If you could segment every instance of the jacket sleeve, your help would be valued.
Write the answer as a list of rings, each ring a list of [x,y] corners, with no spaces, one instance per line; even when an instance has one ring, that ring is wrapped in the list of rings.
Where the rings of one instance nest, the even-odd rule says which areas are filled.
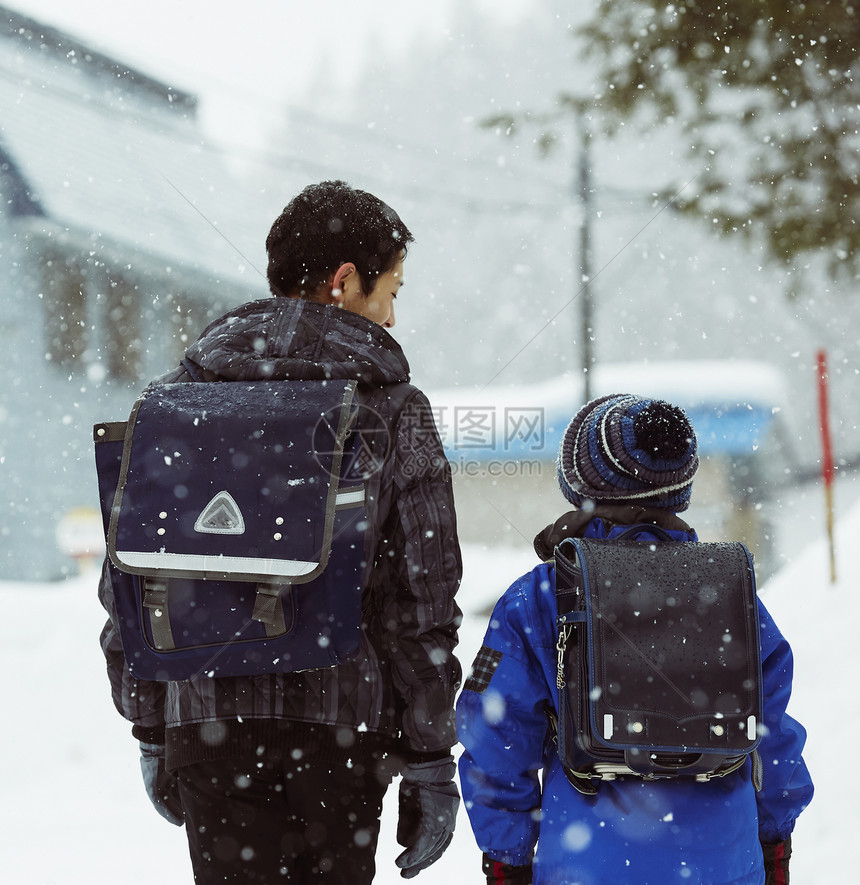
[[[538,837],[541,800],[539,771],[542,767],[547,725],[544,709],[551,700],[540,662],[533,658],[534,631],[517,602],[516,583],[495,607],[485,638],[457,704],[458,736],[465,749],[459,761],[461,788],[472,828],[479,848],[493,860],[516,866],[530,864]]]
[[[782,842],[791,834],[798,816],[813,798],[813,784],[802,755],[806,737],[805,729],[786,712],[791,692],[793,669],[793,658],[790,646],[781,634],[763,604],[759,600],[760,631],[762,654],[763,695],[764,707],[764,732],[758,749],[763,765],[762,788],[757,794],[760,839],[764,843]]]
[[[400,722],[404,752],[419,754],[449,752],[457,740],[454,722],[454,700],[460,684],[461,667],[454,653],[462,614],[455,600],[462,572],[450,472],[426,397],[418,390],[403,409],[395,429],[392,504],[380,541],[378,557],[382,581],[382,626],[400,708]]]
[[[134,737],[150,743],[164,743],[164,712],[165,684],[134,679],[130,673],[123,653],[109,565],[105,559],[99,585],[99,599],[109,616],[100,636],[101,645],[106,661],[113,702],[120,714],[132,723]]]

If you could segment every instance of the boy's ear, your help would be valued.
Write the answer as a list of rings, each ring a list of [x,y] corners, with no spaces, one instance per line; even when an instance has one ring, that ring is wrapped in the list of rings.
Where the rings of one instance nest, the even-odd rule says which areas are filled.
[[[336,292],[342,292],[344,288],[344,282],[353,274],[357,272],[355,265],[351,261],[343,264],[338,268],[333,277],[331,286],[334,294]]]

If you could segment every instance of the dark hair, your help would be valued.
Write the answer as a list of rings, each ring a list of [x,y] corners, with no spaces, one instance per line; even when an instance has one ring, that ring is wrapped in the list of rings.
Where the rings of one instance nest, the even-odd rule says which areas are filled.
[[[413,236],[394,210],[372,194],[352,188],[343,181],[336,180],[310,185],[292,199],[274,223],[266,240],[268,259],[267,277],[273,295],[309,297],[314,294],[343,263],[352,262],[356,266],[364,295],[371,292],[379,275],[391,270],[404,255]]]

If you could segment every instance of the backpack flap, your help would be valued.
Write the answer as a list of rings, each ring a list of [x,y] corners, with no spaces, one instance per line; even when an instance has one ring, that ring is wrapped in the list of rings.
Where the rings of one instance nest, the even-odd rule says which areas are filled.
[[[148,576],[252,581],[267,584],[301,583],[313,580],[325,568],[331,545],[341,460],[355,382],[235,382],[228,384],[175,383],[151,386],[136,403],[126,431],[120,474],[108,534],[108,552],[113,563],[124,572]]]
[[[97,468],[117,614],[126,661],[136,679],[179,680],[206,675],[233,676],[293,671],[336,665],[352,658],[359,647],[366,526],[363,475],[354,468],[361,456],[360,436],[352,433],[354,382],[279,382],[204,384],[183,383],[151,386],[138,401],[127,424],[98,424],[94,429]]]
[[[594,741],[607,748],[625,748],[629,760],[644,752],[721,754],[748,753],[758,745],[761,719],[761,664],[751,559],[743,544],[657,544],[648,542],[576,540],[584,577],[589,643],[589,727]]]
[[[103,519],[105,538],[108,536],[111,517],[111,511],[115,497],[119,479],[127,422],[105,422],[94,425],[93,435],[101,514]]]
[[[687,775],[705,776],[725,770],[757,747],[762,713],[760,653],[756,599],[751,557],[743,544],[668,543],[574,539],[565,542],[564,561],[557,580],[563,586],[566,570],[573,575],[578,588],[566,619],[573,624],[584,623],[579,640],[566,650],[566,688],[560,691],[560,706],[566,706],[568,730],[574,729],[577,748],[609,771],[627,769],[647,777]],[[571,600],[559,590],[560,638],[564,619],[562,600]],[[581,752],[567,761],[582,766]]]

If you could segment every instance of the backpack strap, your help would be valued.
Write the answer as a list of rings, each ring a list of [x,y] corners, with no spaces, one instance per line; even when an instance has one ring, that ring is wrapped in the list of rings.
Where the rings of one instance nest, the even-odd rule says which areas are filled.
[[[252,615],[252,619],[264,624],[268,636],[278,636],[287,631],[282,606],[278,604],[282,593],[292,587],[288,584],[258,583],[256,587],[256,595]]]
[[[649,523],[633,524],[617,536],[612,540],[620,540],[629,539],[634,535],[640,532],[647,531],[647,533],[653,535],[656,540],[660,542],[664,542],[679,543],[678,539],[674,538],[667,530],[655,524]]]
[[[168,610],[168,582],[167,578],[162,578],[147,576],[144,581],[143,607],[148,611],[154,646],[160,650],[169,650],[175,648],[175,643],[172,632]]]
[[[562,769],[568,781],[575,790],[583,795],[592,796],[597,794],[598,788],[592,774],[578,771],[567,765],[562,759],[559,744],[559,732],[558,713],[550,703],[545,703],[544,712],[547,721],[550,739],[555,747]]]
[[[576,551],[571,539],[566,539],[556,546],[554,558],[555,588],[558,614],[572,611],[579,608],[582,595],[581,579],[578,580],[579,574],[575,565],[576,559]]]

